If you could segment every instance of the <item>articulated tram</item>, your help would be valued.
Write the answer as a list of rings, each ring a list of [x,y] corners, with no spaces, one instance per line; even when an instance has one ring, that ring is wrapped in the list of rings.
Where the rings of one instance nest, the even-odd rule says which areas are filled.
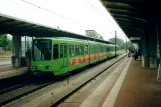
[[[37,73],[51,73],[54,75],[61,75],[66,73],[88,65],[91,64],[101,61],[114,56],[115,54],[115,45],[113,44],[108,44],[94,41],[77,39],[73,38],[61,37],[56,37],[54,38],[35,38],[33,41],[32,53],[31,62],[31,71]],[[117,45],[116,48],[117,52],[119,49],[119,48]]]

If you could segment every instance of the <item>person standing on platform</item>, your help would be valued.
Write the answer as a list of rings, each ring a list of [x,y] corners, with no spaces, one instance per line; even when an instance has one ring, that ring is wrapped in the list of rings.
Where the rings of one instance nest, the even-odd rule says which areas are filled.
[[[137,54],[137,50],[135,48],[134,53],[134,60],[137,60],[138,56]]]
[[[129,58],[131,55],[131,49],[129,47],[128,56]]]
[[[138,60],[141,60],[142,53],[142,49],[140,47],[138,50]]]
[[[27,50],[25,54],[28,59],[28,68],[30,68],[31,58],[31,49],[27,49]]]

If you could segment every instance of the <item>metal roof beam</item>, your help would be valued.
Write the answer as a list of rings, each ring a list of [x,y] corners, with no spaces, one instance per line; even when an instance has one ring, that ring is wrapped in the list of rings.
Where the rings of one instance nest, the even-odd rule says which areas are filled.
[[[141,11],[132,11],[125,9],[118,9],[110,8],[106,8],[110,11],[108,12],[115,13],[128,14],[132,14],[136,15],[141,14]]]
[[[123,3],[127,3],[140,2],[146,2],[148,0],[101,0],[104,1],[117,2]]]
[[[147,20],[147,19],[146,15],[142,14],[140,14],[136,13],[136,14],[132,12],[128,12],[118,11],[108,11],[112,14],[111,15],[113,14],[122,15],[132,16],[130,17],[136,17],[136,15],[138,19],[140,19]],[[113,17],[114,17],[114,16],[113,15]]]
[[[147,27],[146,29],[147,26],[143,24],[139,23],[130,23],[126,21],[117,21],[120,26],[131,26],[132,28],[136,28],[142,30],[142,31],[146,31]]]
[[[123,9],[136,10],[140,11],[140,8],[138,7],[136,7],[132,5],[124,3],[112,2],[106,1],[102,1],[103,5],[107,8],[112,8]]]
[[[147,23],[148,21],[144,19],[142,19],[138,17],[132,16],[121,14],[113,14],[111,15],[115,18],[119,18],[132,19],[136,20]]]
[[[144,31],[140,29],[128,26],[122,26],[123,28],[130,29],[138,31],[142,33],[144,33]]]

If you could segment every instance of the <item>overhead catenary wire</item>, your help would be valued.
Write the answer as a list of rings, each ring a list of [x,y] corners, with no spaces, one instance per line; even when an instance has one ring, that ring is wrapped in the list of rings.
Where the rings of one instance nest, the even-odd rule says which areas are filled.
[[[32,3],[25,0],[19,0],[33,6],[48,12],[59,16],[74,22],[79,22],[77,21],[76,21],[67,17],[52,11],[37,5]],[[100,11],[98,12],[102,14],[100,15],[102,15],[112,23],[115,24],[117,24],[112,21],[106,16],[97,8],[94,6],[93,5],[89,0],[85,0],[94,8],[96,9],[94,10]],[[15,2],[18,3],[16,1],[10,0],[9,1]],[[116,30],[116,27],[115,28]]]
[[[63,18],[74,22],[79,23],[78,21],[72,19],[58,13],[54,12],[51,10],[47,9],[35,4],[30,2],[26,0],[18,0],[23,2],[27,4],[28,4],[37,8],[45,11],[55,15],[59,16]],[[113,24],[114,24],[114,28],[117,29],[116,25],[117,26],[120,27],[116,24],[118,23],[116,23],[110,19],[96,7],[88,0],[86,0],[88,3],[89,4],[97,11],[108,20]],[[17,4],[21,4],[16,1],[10,0],[9,0],[9,1],[16,2]]]
[[[112,19],[110,19],[106,16],[97,8],[88,0],[85,0],[96,10],[103,16],[111,22],[111,23],[116,25],[117,24],[112,21],[110,20]],[[115,29],[117,28],[115,27],[114,25]]]
[[[96,8],[89,0],[85,0],[96,10],[103,16],[113,24],[114,24],[114,28],[117,29],[116,26],[117,24],[117,27],[121,27],[116,23],[115,24],[112,20],[111,22],[111,19],[110,19],[101,12],[100,9]],[[121,32],[123,32],[124,36],[125,34],[122,30],[121,28]],[[100,3],[103,5],[101,2]],[[104,8],[105,8],[105,7],[104,6]],[[111,17],[112,17],[112,16],[111,15]]]
[[[74,22],[79,23],[79,22],[67,17],[52,11],[37,5],[32,3],[25,0],[19,0],[33,6],[45,11],[55,15],[59,16],[63,18]],[[20,3],[17,2],[12,0],[8,0],[14,2],[18,4]]]

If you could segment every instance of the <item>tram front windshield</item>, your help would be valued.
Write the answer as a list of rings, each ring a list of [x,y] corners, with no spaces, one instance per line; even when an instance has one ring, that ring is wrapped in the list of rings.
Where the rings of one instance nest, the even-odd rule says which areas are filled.
[[[32,50],[33,48],[32,54],[32,58],[34,61],[39,60],[51,60],[51,56],[52,52],[51,54],[52,51],[51,46],[52,48],[52,44],[51,40],[47,39],[36,39],[34,40],[33,41],[33,46]]]

